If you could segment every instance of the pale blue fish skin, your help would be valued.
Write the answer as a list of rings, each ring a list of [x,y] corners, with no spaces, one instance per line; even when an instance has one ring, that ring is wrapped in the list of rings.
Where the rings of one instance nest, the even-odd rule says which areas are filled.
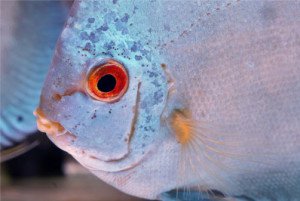
[[[0,135],[1,149],[9,147],[20,142],[28,136],[36,131],[36,123],[33,115],[33,111],[38,104],[42,86],[48,70],[55,45],[68,13],[68,5],[60,1],[1,1],[1,96],[1,110],[0,127],[1,133]]]
[[[43,111],[48,120],[58,123],[65,128],[66,134],[52,134],[49,128],[48,137],[59,147],[69,153],[83,165],[100,178],[124,192],[137,196],[150,199],[176,199],[175,194],[166,193],[178,188],[191,188],[203,191],[215,189],[224,193],[225,199],[234,200],[300,200],[300,128],[299,124],[300,114],[300,43],[299,39],[300,3],[295,1],[114,1],[75,1],[70,16],[59,40],[50,70],[43,87],[39,109]],[[124,64],[130,78],[128,90],[118,102],[106,103],[91,98],[85,87],[86,76],[94,66],[106,61],[105,59],[114,59]],[[196,150],[189,149],[182,159],[182,146],[177,141],[168,120],[175,109],[188,109],[197,123],[196,130],[200,130],[203,121],[222,126],[222,130],[207,129],[204,134],[218,140],[221,144],[201,143],[195,140]],[[217,150],[221,149],[221,153],[207,152],[208,145]],[[229,142],[236,142],[238,146],[221,146]],[[181,164],[186,164],[183,175],[180,169]],[[236,158],[228,157],[227,153],[237,154]],[[197,197],[197,192],[192,192],[190,199]],[[58,100],[53,99],[57,94],[62,97]],[[181,194],[178,198],[190,200]],[[210,157],[202,157],[205,152]]]

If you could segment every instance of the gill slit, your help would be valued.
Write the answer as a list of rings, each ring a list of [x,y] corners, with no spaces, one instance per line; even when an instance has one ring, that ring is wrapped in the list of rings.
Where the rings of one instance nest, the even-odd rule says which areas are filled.
[[[131,123],[131,127],[130,132],[128,138],[128,142],[130,142],[132,137],[135,130],[136,122],[137,122],[137,118],[139,113],[140,97],[140,90],[141,82],[139,81],[137,86],[136,101],[133,112],[134,112],[134,116]]]

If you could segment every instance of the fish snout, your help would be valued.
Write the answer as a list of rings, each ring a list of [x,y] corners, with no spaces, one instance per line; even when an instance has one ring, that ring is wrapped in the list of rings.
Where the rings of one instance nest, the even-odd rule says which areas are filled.
[[[66,133],[67,131],[60,123],[50,120],[46,117],[43,111],[39,108],[38,108],[32,113],[36,116],[37,120],[36,119],[38,130],[40,130],[42,132],[46,133],[49,135],[61,135]]]

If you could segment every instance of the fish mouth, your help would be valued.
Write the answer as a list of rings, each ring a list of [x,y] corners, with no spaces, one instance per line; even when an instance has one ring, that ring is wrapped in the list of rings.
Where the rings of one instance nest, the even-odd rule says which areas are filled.
[[[68,132],[60,123],[53,121],[52,121],[47,118],[46,117],[43,111],[39,108],[37,108],[33,113],[37,119],[37,126],[40,131],[48,134],[49,135],[55,135],[57,136],[66,134]]]
[[[77,137],[66,129],[59,123],[55,121],[49,120],[44,113],[40,108],[38,108],[32,113],[35,115],[37,124],[38,130],[47,134],[47,135],[54,144],[60,148],[60,149],[65,150],[63,147],[68,147],[72,141],[73,143],[74,141]],[[60,141],[60,143],[57,142]]]

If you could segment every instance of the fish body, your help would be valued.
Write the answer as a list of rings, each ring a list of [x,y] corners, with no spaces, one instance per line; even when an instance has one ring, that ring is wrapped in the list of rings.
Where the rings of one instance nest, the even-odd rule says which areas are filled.
[[[36,111],[37,120],[40,130],[47,132],[50,139],[59,147],[69,153],[84,166],[104,181],[129,194],[150,199],[169,199],[174,189],[178,193],[172,198],[195,199],[193,192],[200,192],[212,199],[219,196],[223,199],[250,200],[299,200],[300,190],[300,55],[300,4],[296,1],[187,1],[75,1],[69,18],[58,42],[54,57],[43,88],[39,107]],[[124,86],[125,93],[116,99],[96,98],[90,85],[93,76],[104,69],[108,70],[119,66],[127,72],[129,85]],[[99,77],[97,86],[100,91],[101,85]]]
[[[24,142],[25,139],[37,131],[35,120],[32,111],[38,106],[38,97],[40,96],[43,83],[47,73],[57,38],[63,26],[67,13],[67,6],[58,1],[54,2],[14,1],[1,1],[1,96],[1,108],[0,127],[1,133],[0,138],[1,146],[1,150],[10,148],[17,144]]]

